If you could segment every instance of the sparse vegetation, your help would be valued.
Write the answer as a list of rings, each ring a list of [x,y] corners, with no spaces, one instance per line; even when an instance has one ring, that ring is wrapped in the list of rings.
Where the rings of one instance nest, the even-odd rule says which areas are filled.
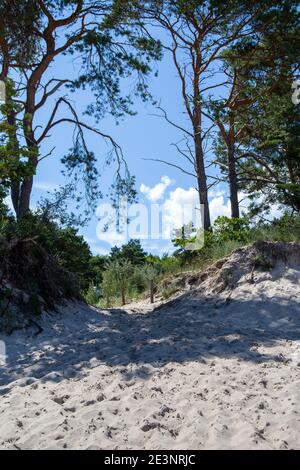
[[[0,105],[0,207],[1,267],[0,304],[4,315],[14,303],[27,302],[34,314],[41,312],[44,304],[50,307],[59,299],[75,296],[97,306],[123,305],[130,300],[146,296],[154,303],[155,295],[167,298],[175,292],[168,279],[182,271],[202,271],[237,248],[258,241],[300,241],[299,194],[299,103],[291,98],[293,83],[297,79],[299,10],[296,0],[281,2],[274,0],[253,2],[243,1],[219,2],[136,0],[97,2],[63,0],[59,2],[27,0],[25,2],[3,1],[0,7],[0,78],[4,91]],[[161,114],[184,138],[174,146],[187,165],[180,166],[177,161],[156,161],[181,170],[194,180],[203,207],[204,247],[193,252],[187,248],[197,235],[191,223],[174,238],[174,253],[161,256],[146,253],[139,240],[132,240],[120,247],[114,247],[107,256],[93,256],[89,246],[77,229],[91,215],[103,194],[100,175],[100,158],[89,148],[88,133],[109,144],[109,153],[101,162],[101,167],[115,166],[106,189],[114,207],[118,210],[125,195],[130,203],[137,199],[135,182],[119,144],[97,124],[107,115],[119,119],[134,114],[134,97],[157,104],[150,92],[147,80],[163,55],[169,53],[179,80],[186,120],[183,124],[158,105]],[[41,162],[50,170],[54,149],[44,156],[43,144],[60,125],[73,126],[73,137],[66,155],[61,156],[66,185],[56,190],[50,199],[39,201],[38,208],[32,211],[31,196]],[[232,218],[222,216],[212,223],[209,192],[217,184],[227,185]],[[72,75],[56,77],[55,60],[67,57],[72,56],[79,66]],[[77,96],[87,88],[95,97],[80,115],[70,97],[71,92]],[[262,218],[273,204],[288,212],[271,223]],[[239,198],[242,192],[251,202],[247,213],[242,215]],[[67,205],[71,198],[76,212],[80,212],[78,221]],[[16,288],[24,292],[24,300],[16,299]],[[155,26],[159,26],[164,34],[157,38]],[[268,269],[265,260],[257,259],[257,264]],[[12,214],[6,206],[8,195],[11,199]],[[94,126],[85,121],[86,116],[93,117]]]
[[[205,270],[215,262],[227,256],[236,249],[253,243],[257,241],[275,241],[300,242],[300,218],[286,215],[269,223],[259,223],[255,225],[251,225],[248,218],[234,220],[224,217],[217,219],[211,232],[206,233],[204,246],[201,250],[193,251],[185,251],[184,247],[188,240],[182,242],[177,238],[175,242],[176,247],[181,246],[179,250],[175,250],[173,255],[165,255],[161,258],[150,255],[144,257],[144,264],[134,267],[127,257],[122,260],[122,256],[115,260],[116,249],[113,249],[109,257],[111,261],[102,269],[103,282],[98,284],[101,294],[100,298],[95,293],[95,285],[91,286],[85,297],[87,302],[99,307],[117,306],[124,302],[146,297],[153,301],[155,292],[158,298],[168,299],[177,292],[179,288],[175,278],[177,274],[187,272],[201,272]],[[260,258],[256,260],[256,265],[265,269],[272,269],[271,261]],[[123,248],[118,249],[118,253],[123,252],[127,253],[127,244]],[[129,247],[138,244],[131,241]]]

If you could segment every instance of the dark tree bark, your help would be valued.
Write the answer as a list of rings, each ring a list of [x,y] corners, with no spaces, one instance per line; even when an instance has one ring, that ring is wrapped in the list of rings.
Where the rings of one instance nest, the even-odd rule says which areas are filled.
[[[234,112],[231,112],[229,119],[229,130],[227,150],[228,162],[228,174],[230,193],[231,210],[231,214],[232,218],[239,218],[240,216],[239,204],[238,193],[238,179],[236,165],[235,155],[236,135],[235,117]]]
[[[200,205],[203,210],[203,229],[206,231],[210,230],[211,226],[210,213],[208,197],[208,189],[206,172],[205,167],[205,158],[203,148],[203,140],[202,115],[201,98],[200,83],[202,60],[200,49],[200,39],[199,41],[199,47],[195,46],[195,58],[193,62],[193,70],[194,74],[193,87],[193,123],[195,150],[195,158],[197,179]]]
[[[203,227],[205,231],[210,230],[211,225],[208,195],[207,179],[205,171],[204,159],[201,140],[196,136],[195,143],[195,150],[197,170],[197,179],[199,195],[199,199],[201,207],[203,210]],[[197,141],[200,140],[200,142]]]
[[[126,305],[126,301],[125,292],[123,288],[121,294],[122,306]]]
[[[150,282],[150,301],[152,305],[154,302],[154,283],[152,279]]]
[[[228,175],[230,192],[231,212],[231,218],[240,218],[240,214],[238,194],[238,180],[236,166],[234,151],[234,148],[230,148],[228,151]]]

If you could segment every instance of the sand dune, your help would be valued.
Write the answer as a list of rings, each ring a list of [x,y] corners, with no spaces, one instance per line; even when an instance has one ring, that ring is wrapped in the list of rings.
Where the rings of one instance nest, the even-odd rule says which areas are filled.
[[[46,314],[40,323],[44,331],[36,336],[36,329],[16,332],[9,336],[0,335],[0,340],[5,341],[7,350],[7,365],[0,367],[0,449],[286,449],[300,449],[300,277],[299,246],[294,245],[289,255],[275,260],[272,266],[257,266],[257,252],[248,249],[240,250],[211,269],[208,275],[200,275],[176,298],[151,311],[148,305],[139,304],[126,310],[99,311],[80,303],[68,304],[55,314]],[[272,258],[272,250],[266,254]]]

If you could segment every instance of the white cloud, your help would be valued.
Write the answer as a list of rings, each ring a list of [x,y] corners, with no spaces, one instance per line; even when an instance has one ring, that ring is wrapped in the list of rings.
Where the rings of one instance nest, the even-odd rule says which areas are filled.
[[[97,212],[99,219],[99,223],[97,226],[97,240],[95,239],[86,237],[86,241],[90,244],[93,252],[101,254],[107,253],[106,249],[101,247],[102,242],[111,246],[120,246],[124,244],[131,238],[140,238],[146,250],[162,253],[170,250],[170,241],[174,236],[174,229],[178,229],[192,221],[196,227],[202,227],[202,225],[198,191],[192,187],[186,189],[178,187],[168,193],[168,194],[161,203],[154,203],[158,197],[162,198],[167,188],[172,182],[168,177],[162,177],[161,182],[152,188],[142,185],[141,190],[152,203],[151,208],[149,204],[145,205],[141,204],[131,206],[127,216],[131,223],[123,226],[123,233],[118,232],[114,223],[115,219],[114,211],[109,204]],[[225,190],[217,188],[209,193],[209,203],[212,224],[220,216],[231,217],[231,207],[229,198]],[[249,206],[250,201],[246,198],[244,194],[240,194],[240,198],[244,200],[241,208],[244,210]],[[273,206],[270,219],[280,215],[279,207]],[[103,227],[106,227],[108,221],[108,230],[104,232]],[[156,243],[155,240],[161,240]]]
[[[160,200],[164,197],[165,192],[167,189],[172,183],[171,179],[167,176],[163,176],[161,179],[160,183],[159,183],[153,187],[149,187],[144,184],[141,185],[140,188],[141,193],[145,195],[147,199],[148,199],[152,202],[156,202]]]
[[[128,241],[127,239],[127,235],[126,231],[122,233],[118,232],[114,230],[100,231],[102,230],[97,229],[97,236],[99,241],[108,243],[112,246],[116,246],[120,247]]]
[[[226,197],[222,195],[214,197],[209,204],[210,208],[211,222],[213,223],[218,217],[223,216],[230,217],[231,215],[231,210],[230,203],[229,199],[226,203]]]
[[[199,208],[199,202],[198,191],[194,188],[184,189],[179,187],[170,193],[169,197],[162,205],[166,221],[175,223],[175,228],[182,227],[183,223],[182,213],[184,206],[193,205]],[[218,217],[222,216],[231,217],[231,207],[230,200],[225,191],[220,189],[221,190],[211,191],[209,195],[209,203],[211,219],[212,224]],[[280,218],[282,215],[282,210],[279,205],[274,204],[271,207],[269,212],[266,217],[270,221],[276,218]],[[245,193],[240,193],[239,196],[241,213],[246,212],[251,202]],[[187,209],[184,213],[187,219],[183,220],[185,224],[193,220]],[[264,198],[258,198],[257,203],[262,202]]]
[[[193,221],[194,225],[198,227],[202,226],[200,211],[199,196],[198,191],[194,188],[184,189],[178,186],[169,196],[162,205],[162,211],[164,223],[163,231],[164,237],[172,236],[172,230],[180,228],[185,224]],[[230,201],[226,201],[226,197],[224,191],[218,191],[210,201],[210,207],[211,219],[213,223],[219,216],[226,216],[230,217]]]
[[[215,188],[217,189],[213,189],[209,191],[209,199],[226,195],[226,191],[225,190],[218,187]]]
[[[266,219],[270,221],[274,220],[274,219],[282,217],[284,212],[281,207],[277,204],[272,204],[269,212],[264,215],[266,215]],[[253,203],[253,200],[250,200],[246,193],[241,192],[240,194],[239,192],[239,199],[241,212],[246,212],[251,203]],[[260,204],[264,202],[264,197],[262,196],[258,198],[257,197],[256,201],[259,205]]]
[[[40,181],[38,182],[34,182],[33,188],[38,190],[52,193],[60,187],[56,184],[49,182],[44,182]]]
[[[179,228],[193,220],[193,214],[194,215],[192,210],[199,206],[199,198],[197,190],[194,188],[189,188],[188,190],[178,187],[173,191],[171,192],[168,199],[166,199],[162,206],[162,212],[164,224],[164,235],[166,236],[171,230],[175,228]]]
[[[174,229],[180,228],[184,225],[193,221],[194,225],[198,227],[202,227],[198,190],[192,187],[186,189],[178,187],[170,192],[161,204],[161,210],[163,223],[162,232],[163,239],[169,239],[173,237]],[[222,215],[230,217],[230,202],[226,200],[226,192],[221,188],[210,193],[210,206],[212,222],[218,217]],[[152,188],[142,185],[140,189],[142,193],[146,195],[147,199],[153,202],[163,198],[166,190],[172,183],[169,177],[163,177],[160,182]]]

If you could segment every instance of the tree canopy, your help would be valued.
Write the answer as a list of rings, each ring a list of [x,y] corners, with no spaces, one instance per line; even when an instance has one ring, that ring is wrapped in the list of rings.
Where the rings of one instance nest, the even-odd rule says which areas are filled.
[[[56,128],[64,124],[74,128],[74,138],[70,145],[70,152],[62,159],[68,178],[73,178],[74,188],[81,182],[85,188],[85,195],[90,206],[102,195],[99,185],[100,176],[97,164],[97,156],[87,147],[86,132],[92,132],[111,145],[111,153],[104,158],[107,164],[116,163],[116,175],[115,188],[129,187],[121,184],[123,178],[131,182],[126,162],[121,149],[115,140],[97,127],[84,121],[78,113],[70,97],[71,92],[89,87],[94,95],[94,101],[87,105],[86,114],[92,116],[97,123],[109,112],[118,119],[127,113],[133,113],[131,94],[123,95],[121,81],[135,74],[135,85],[132,93],[146,100],[149,96],[145,78],[151,71],[151,60],[160,58],[159,44],[144,35],[137,23],[135,16],[130,13],[131,1],[59,1],[29,0],[14,3],[11,10],[6,1],[1,5],[2,11],[0,27],[0,58],[2,67],[0,77],[6,84],[7,91],[6,102],[0,109],[4,119],[1,132],[4,143],[3,151],[12,162],[12,170],[5,173],[4,178],[9,180],[13,205],[17,216],[22,217],[29,209],[34,176],[40,161],[47,157],[52,158],[53,150],[47,155],[42,154],[43,143]],[[78,63],[78,74],[74,76],[48,76],[49,69],[61,55],[72,56]],[[40,122],[40,111],[47,109],[48,117],[45,123]],[[26,55],[20,53],[28,41],[32,45],[26,49]],[[16,18],[22,18],[16,26]],[[22,171],[14,171],[21,165]]]

